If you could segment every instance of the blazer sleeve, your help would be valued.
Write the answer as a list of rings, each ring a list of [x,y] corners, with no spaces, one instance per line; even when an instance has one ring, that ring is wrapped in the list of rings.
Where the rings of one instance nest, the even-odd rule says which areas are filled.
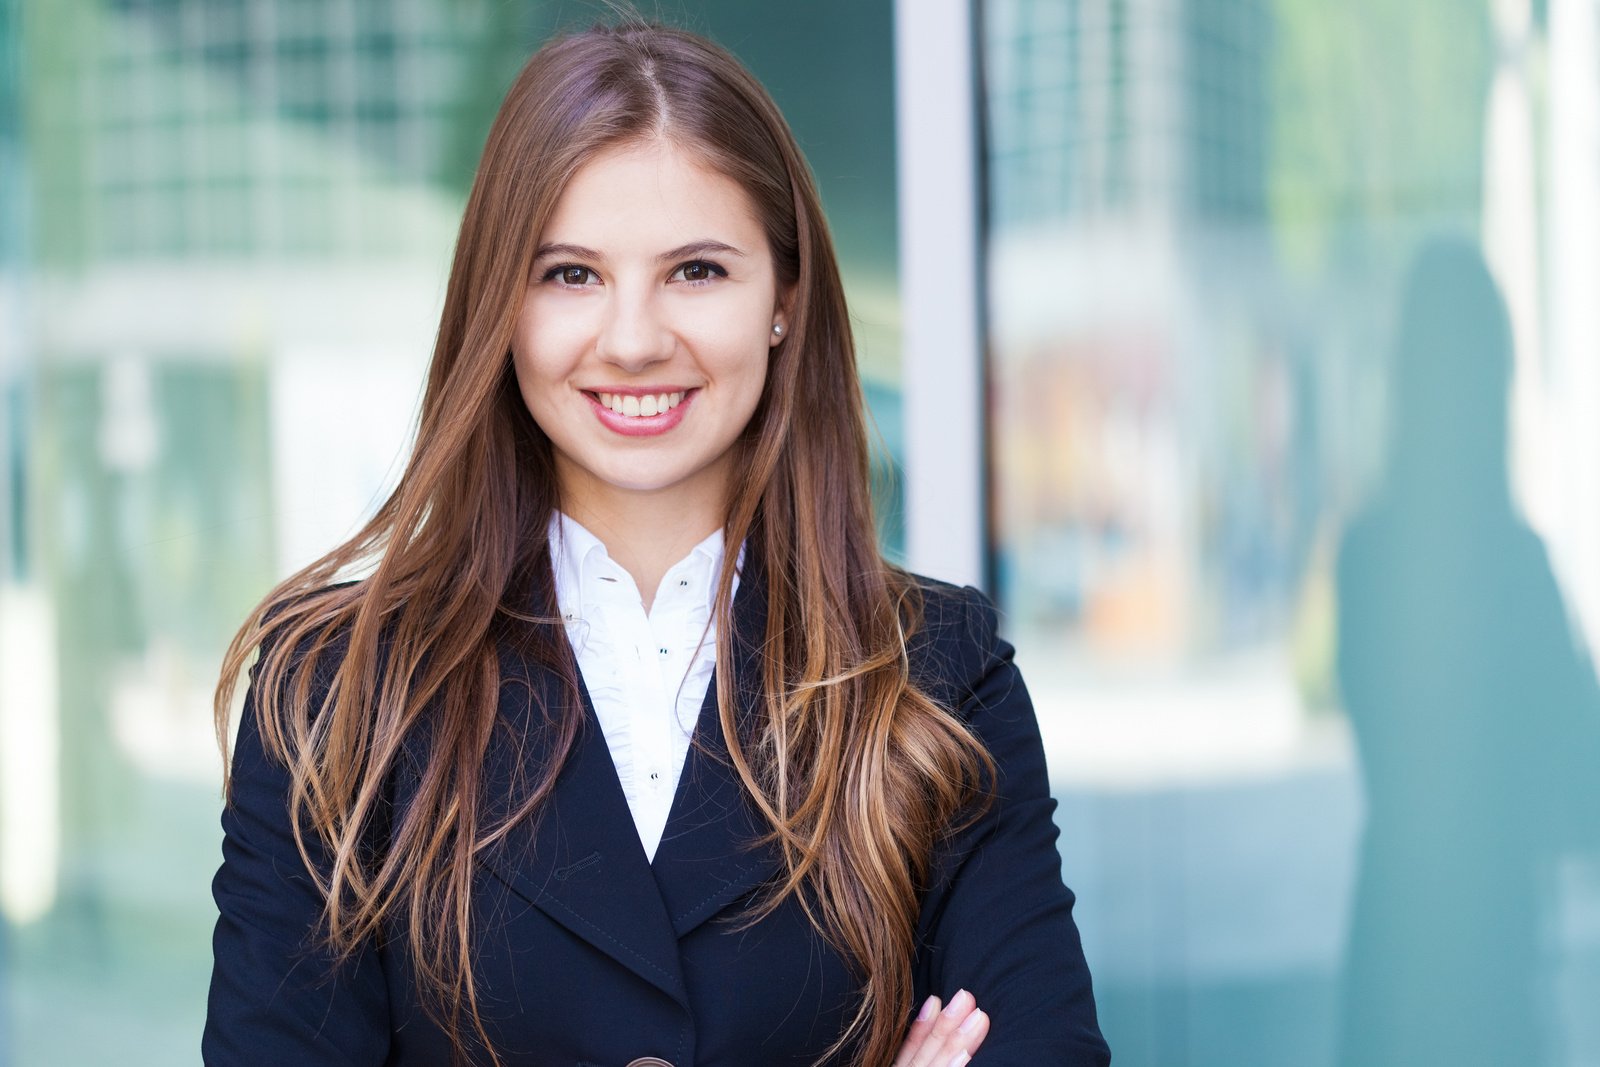
[[[219,914],[213,938],[214,964],[202,1043],[203,1061],[210,1067],[243,1067],[294,1064],[298,1067],[376,1067],[386,1061],[389,1043],[389,1012],[385,982],[377,952],[369,946],[338,968],[316,942],[323,902],[296,847],[288,809],[289,773],[262,748],[253,669],[232,760],[232,792],[223,814],[223,860],[212,885]]]
[[[944,594],[949,599],[929,612],[934,667],[944,680],[944,695],[986,746],[998,767],[993,799],[983,816],[940,850],[919,926],[918,1003],[931,993],[946,1000],[960,988],[968,989],[991,1018],[991,1031],[974,1059],[982,1067],[1104,1067],[1111,1055],[1098,1026],[1090,976],[1072,914],[1074,896],[1064,885],[1043,747],[1032,703],[1013,659],[1013,647],[998,636],[995,608],[982,593],[969,588]]]

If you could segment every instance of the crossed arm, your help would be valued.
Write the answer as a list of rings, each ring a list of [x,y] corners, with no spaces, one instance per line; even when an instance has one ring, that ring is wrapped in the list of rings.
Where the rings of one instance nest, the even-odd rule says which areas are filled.
[[[1013,660],[1013,647],[998,636],[996,610],[980,592],[969,589],[928,598],[928,629],[944,690],[937,695],[955,709],[988,749],[998,768],[993,800],[981,818],[942,848],[917,932],[916,987],[927,998],[892,1067],[961,1067],[984,1045],[980,1063],[998,1067],[1024,1067],[1044,1063],[1066,1067],[1106,1067],[1111,1056],[1098,1027],[1089,973],[1072,913],[1075,898],[1064,885],[1043,746],[1030,697]]]

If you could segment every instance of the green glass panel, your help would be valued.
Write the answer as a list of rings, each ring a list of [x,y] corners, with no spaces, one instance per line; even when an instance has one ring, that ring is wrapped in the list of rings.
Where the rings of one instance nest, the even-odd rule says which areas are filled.
[[[0,0],[0,1067],[101,1063],[166,1065],[196,1062],[210,963],[210,879],[219,860],[220,765],[209,725],[209,699],[226,640],[271,584],[348,534],[380,497],[406,444],[461,210],[495,106],[530,50],[559,26],[604,15],[603,5],[415,0],[196,2],[188,0]],[[900,452],[890,3],[826,3],[790,8],[710,1],[662,5],[663,16],[721,38],[772,88],[812,158],[835,230],[860,337],[868,394],[886,439],[878,467],[892,477]],[[899,544],[893,477],[887,478],[885,541]]]
[[[1107,1034],[1119,1065],[1172,1067],[1583,1065],[1600,1058],[1600,856],[1594,764],[1600,756],[1600,690],[1588,650],[1600,634],[1600,469],[1594,461],[1600,319],[1590,310],[1600,218],[1595,145],[1600,139],[1596,10],[1588,4],[1300,0],[984,0],[981,17],[986,86],[995,563],[1002,602],[1040,710],[1061,805],[1065,877],[1081,893],[1079,914]]]

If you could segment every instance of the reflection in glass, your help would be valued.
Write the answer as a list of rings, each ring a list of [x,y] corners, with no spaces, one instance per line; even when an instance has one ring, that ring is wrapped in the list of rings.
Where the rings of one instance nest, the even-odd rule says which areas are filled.
[[[1353,1064],[1545,1064],[1562,1062],[1551,1021],[1554,981],[1544,942],[1555,915],[1558,861],[1565,852],[1600,847],[1594,819],[1600,800],[1591,769],[1600,757],[1600,693],[1588,656],[1576,645],[1543,542],[1515,512],[1507,476],[1507,392],[1511,377],[1511,336],[1504,303],[1476,247],[1441,238],[1420,250],[1407,286],[1393,365],[1393,429],[1383,485],[1344,533],[1338,561],[1340,686],[1357,738],[1368,806],[1344,987],[1342,1062]]]
[[[1600,706],[1589,648],[1600,633],[1600,303],[1592,298],[1600,250],[1600,12],[1583,1],[1482,0],[1450,5],[1381,0],[986,0],[980,6],[986,77],[992,474],[997,588],[1040,712],[1061,806],[1065,873],[1075,887],[1107,1036],[1121,1064],[1169,1067],[1429,1067],[1467,1063],[1586,1064],[1600,1056],[1600,864],[1591,838]]]

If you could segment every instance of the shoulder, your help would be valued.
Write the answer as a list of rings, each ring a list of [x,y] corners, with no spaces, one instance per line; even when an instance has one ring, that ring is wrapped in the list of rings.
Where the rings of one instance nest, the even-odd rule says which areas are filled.
[[[912,679],[945,706],[957,707],[969,700],[985,678],[998,669],[1009,668],[1013,649],[998,634],[998,613],[990,597],[971,586],[957,586],[920,575],[908,574],[913,589],[920,595],[920,617],[907,639],[907,652]]]
[[[344,582],[284,595],[270,595],[250,629],[247,624],[248,643],[257,652],[249,673],[253,684],[268,679],[280,688],[299,677],[301,670],[310,666],[312,690],[327,688],[333,674],[349,653],[354,607],[361,595],[360,582]]]
[[[907,577],[921,600],[921,624],[912,640],[951,648],[976,644],[992,644],[997,632],[998,614],[992,601],[985,593],[971,586],[959,586],[917,574],[907,573]]]
[[[237,639],[248,653],[254,650],[247,674],[248,688],[239,727],[239,743],[262,731],[275,738],[287,739],[318,717],[338,675],[351,653],[354,616],[362,590],[359,580],[298,591],[287,596],[276,590],[253,615]]]

